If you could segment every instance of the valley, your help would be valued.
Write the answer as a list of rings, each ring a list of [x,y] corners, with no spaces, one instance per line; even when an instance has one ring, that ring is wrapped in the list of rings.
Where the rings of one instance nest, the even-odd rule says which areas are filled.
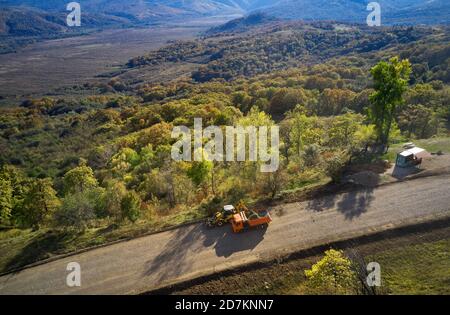
[[[26,97],[37,97],[47,95],[60,96],[70,94],[78,95],[77,91],[70,90],[72,86],[100,80],[96,76],[103,73],[116,71],[133,56],[161,47],[169,40],[191,39],[199,32],[205,29],[205,26],[195,26],[188,26],[156,27],[107,30],[88,35],[61,39],[49,40],[33,44],[16,53],[12,53],[0,55],[0,95],[4,103],[6,99],[15,103],[19,102]]]

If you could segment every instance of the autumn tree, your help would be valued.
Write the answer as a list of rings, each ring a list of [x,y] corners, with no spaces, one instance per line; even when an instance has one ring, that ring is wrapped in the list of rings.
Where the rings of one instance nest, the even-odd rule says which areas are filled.
[[[336,115],[340,114],[342,110],[346,107],[351,107],[353,100],[356,96],[356,94],[350,90],[344,89],[329,89],[327,88],[321,93],[318,104],[317,109],[317,114],[323,116]]]
[[[356,275],[352,267],[352,263],[346,256],[345,258],[343,251],[331,249],[326,251],[325,250],[325,255],[322,259],[312,266],[311,270],[305,270],[305,274],[307,279],[307,286],[313,293],[326,294],[353,294],[357,280]]]
[[[298,104],[306,104],[307,98],[305,92],[301,89],[286,88],[282,88],[275,93],[272,98],[270,102],[269,109],[269,113],[275,115],[279,115],[284,113],[294,108]]]
[[[403,103],[403,93],[407,90],[409,77],[411,72],[411,63],[407,60],[401,60],[397,57],[392,57],[389,62],[381,61],[370,70],[374,80],[374,86],[375,92],[370,95],[371,106],[369,112],[369,116],[371,120],[375,125],[377,136],[377,143],[383,146],[388,144],[392,125],[394,120],[397,107]]]
[[[93,171],[90,167],[85,165],[82,165],[68,171],[64,176],[63,180],[64,184],[64,190],[66,194],[80,192],[85,191],[98,186],[98,182],[94,175]]]
[[[171,138],[172,125],[164,122],[158,123],[152,126],[141,131],[138,139],[137,144],[141,147],[148,146],[146,145],[151,144],[155,147],[162,144],[167,144],[170,142]]]
[[[418,138],[427,138],[437,133],[439,128],[440,123],[439,119],[436,114],[433,110],[420,104],[415,105],[409,105],[404,108],[399,115],[398,120],[398,124],[402,131],[405,131],[408,137],[414,136]]]
[[[109,162],[113,173],[117,175],[123,175],[134,167],[140,163],[140,157],[138,153],[134,150],[130,148],[127,147],[120,149],[118,153],[113,156]]]

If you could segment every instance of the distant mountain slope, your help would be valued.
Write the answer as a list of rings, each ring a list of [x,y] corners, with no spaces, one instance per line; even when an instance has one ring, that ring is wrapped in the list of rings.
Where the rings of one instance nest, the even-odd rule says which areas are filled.
[[[212,28],[204,33],[209,36],[221,33],[221,34],[226,33],[243,32],[260,25],[280,20],[269,15],[259,12],[257,12],[244,17],[232,20],[222,25]]]
[[[81,3],[83,12],[94,14],[104,14],[124,17],[146,23],[153,22],[163,22],[169,20],[180,20],[190,17],[214,16],[219,15],[224,16],[240,14],[244,15],[254,11],[262,11],[280,18],[308,20],[331,20],[364,23],[369,12],[365,9],[370,0],[83,0]],[[382,10],[382,22],[386,24],[397,24],[408,23],[415,24],[450,23],[450,6],[447,0],[377,0]],[[23,5],[50,11],[64,12],[68,0],[0,0],[0,6]]]
[[[21,7],[20,8],[13,7],[9,8],[4,8],[0,13],[0,35],[13,36],[42,36],[53,35],[59,33],[65,33],[89,29],[90,28],[101,28],[114,25],[123,25],[129,23],[129,21],[122,18],[103,15],[95,15],[87,14],[84,16],[82,28],[76,29],[67,27],[66,22],[66,14],[64,13],[49,12]]]
[[[332,20],[350,22],[365,23],[369,11],[366,10],[367,4],[372,1],[364,0],[284,0],[278,1],[269,8],[263,9],[263,11],[278,17],[293,19],[310,20]],[[381,7],[382,24],[425,24],[450,23],[450,6],[447,0],[377,0]]]
[[[450,24],[450,2],[447,0],[429,0],[427,1],[422,1],[426,3],[419,3],[410,7],[406,8],[399,9],[398,11],[391,13],[387,13],[388,20],[395,20],[401,23],[411,23],[411,21],[418,21],[415,23],[434,24]]]
[[[85,0],[80,2],[82,8],[82,12],[93,14],[105,14],[126,17],[143,22],[154,22],[163,21],[167,19],[180,19],[188,17],[195,17],[221,15],[227,15],[244,14],[246,11],[245,1],[221,0],[214,1],[210,0],[110,0]],[[0,7],[5,6],[25,6],[37,8],[48,11],[52,11],[65,12],[65,8],[68,3],[67,0],[0,0]]]
[[[8,8],[1,11],[0,14],[0,35],[21,36],[29,36],[44,35],[53,33],[64,32],[65,30],[64,23],[62,17],[57,15],[32,10]]]
[[[72,28],[66,25],[66,17],[67,13],[63,12],[48,11],[27,7],[9,7],[0,9],[0,53],[14,52],[19,48],[39,40],[47,39],[51,39],[82,34],[96,30],[114,27],[120,27],[133,24],[129,19],[116,16],[110,16],[102,14],[85,14],[83,17],[83,22],[81,27]]]

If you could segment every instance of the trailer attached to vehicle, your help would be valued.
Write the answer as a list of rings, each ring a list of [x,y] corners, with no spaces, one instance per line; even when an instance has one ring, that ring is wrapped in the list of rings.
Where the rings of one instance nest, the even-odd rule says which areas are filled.
[[[232,216],[234,217],[231,220],[232,228],[235,233],[240,232],[247,228],[251,228],[259,226],[267,227],[272,220],[269,212],[265,211],[258,213],[252,210],[248,216],[244,210]]]

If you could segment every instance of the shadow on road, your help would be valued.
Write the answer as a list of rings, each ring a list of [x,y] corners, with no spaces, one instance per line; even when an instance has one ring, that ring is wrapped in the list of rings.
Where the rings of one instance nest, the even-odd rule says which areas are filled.
[[[308,201],[308,208],[314,211],[320,212],[329,209],[335,208],[344,215],[346,219],[351,220],[359,216],[367,210],[373,200],[373,194],[374,188],[370,187],[364,187],[341,194],[329,195]]]
[[[308,203],[308,208],[314,211],[318,211],[318,212],[334,207],[336,203],[336,199],[337,195],[328,195],[324,197],[320,197],[310,200]]]
[[[370,204],[373,200],[373,188],[364,188],[359,190],[350,192],[344,194],[341,199],[337,203],[337,207],[338,211],[345,215],[345,218],[351,220],[355,218],[360,216],[361,214],[366,212]]]
[[[198,244],[202,234],[202,225],[193,225],[182,228],[176,229],[171,232],[170,240],[165,245],[162,251],[153,260],[148,262],[148,268],[145,273],[146,276],[157,274],[157,278],[159,281],[178,276],[183,274],[189,263],[186,259],[187,254],[190,252],[195,252],[198,248]]]
[[[228,258],[233,254],[241,251],[252,250],[264,239],[266,228],[257,228],[239,233],[233,233],[229,225],[215,228],[208,228],[202,224],[195,225],[175,230],[174,230],[169,241],[159,255],[152,260],[148,262],[148,267],[145,273],[146,276],[152,275],[156,276],[157,281],[167,280],[175,277],[183,275],[195,260],[202,259],[201,252],[214,250],[217,257],[221,257]]]
[[[234,233],[229,226],[220,228],[226,232],[220,233],[222,237],[216,238],[214,234],[215,232],[211,230],[210,232],[205,234],[204,243],[205,247],[214,246],[215,251],[217,256],[226,258],[237,252],[248,250],[252,250],[264,239],[264,235],[267,229],[266,227],[260,227],[249,230],[239,233]]]

